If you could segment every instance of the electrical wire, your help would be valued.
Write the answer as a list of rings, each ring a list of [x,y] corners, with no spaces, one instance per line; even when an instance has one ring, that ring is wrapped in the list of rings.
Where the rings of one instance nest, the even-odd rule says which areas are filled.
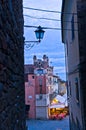
[[[24,16],[35,19],[41,19],[48,20],[57,21],[61,21],[61,20],[48,18],[39,18],[34,16],[28,15],[24,15]]]
[[[77,15],[77,13],[70,13],[57,11],[46,10],[44,9],[40,9],[28,7],[23,7],[23,8],[31,10],[41,11],[44,12],[57,13],[64,14],[71,15],[74,14],[72,15]]]
[[[66,30],[71,31],[73,29],[68,29],[62,28],[64,29],[58,28],[46,27],[42,27],[42,29],[46,29],[59,30]],[[24,27],[31,28],[38,28],[38,26],[36,26],[24,25]],[[75,29],[74,29],[74,31],[79,31]]]
[[[57,21],[61,22],[61,20],[48,18],[42,18],[29,15],[24,15],[24,16],[34,19],[39,19],[48,20]],[[72,21],[64,21],[62,22],[67,22],[68,23]],[[75,21],[74,23],[79,23]]]

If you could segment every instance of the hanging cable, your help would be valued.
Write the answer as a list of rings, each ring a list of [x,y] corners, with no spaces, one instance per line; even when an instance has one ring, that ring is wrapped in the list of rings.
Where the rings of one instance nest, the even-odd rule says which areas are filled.
[[[58,30],[62,30],[61,28],[57,28],[47,27],[42,27],[42,29],[47,29]],[[37,28],[39,26],[36,26],[24,25],[24,27],[31,28]],[[64,29],[66,28],[62,29],[65,30],[71,31],[71,29]],[[79,31],[75,29],[74,31]]]
[[[61,22],[61,20],[48,18],[39,18],[34,16],[28,15],[24,15],[24,16],[34,19],[39,19],[48,20],[57,21]],[[68,22],[68,23],[72,21],[62,21],[64,22]],[[79,23],[75,21],[74,23]]]
[[[35,19],[42,19],[47,20],[58,21],[62,21],[60,20],[48,18],[40,18],[33,16],[28,15],[24,15],[24,16]]]
[[[44,9],[39,9],[28,7],[22,7],[26,9],[39,11],[45,12],[49,12],[52,13],[50,12],[54,13],[65,14],[70,15],[74,14],[72,15],[77,15],[77,13],[70,13],[57,11],[46,10]]]

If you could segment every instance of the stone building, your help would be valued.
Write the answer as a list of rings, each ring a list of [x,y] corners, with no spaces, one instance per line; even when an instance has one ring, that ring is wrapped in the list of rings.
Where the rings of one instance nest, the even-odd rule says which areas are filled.
[[[22,0],[0,0],[0,130],[25,130],[25,114],[24,91],[24,50],[23,31],[23,15]]]
[[[62,7],[62,13],[61,17],[62,25],[62,42],[66,44],[63,45],[65,45],[66,61],[66,67],[68,86],[68,94],[69,102],[70,120],[70,129],[73,130],[86,130],[86,0],[63,0]]]

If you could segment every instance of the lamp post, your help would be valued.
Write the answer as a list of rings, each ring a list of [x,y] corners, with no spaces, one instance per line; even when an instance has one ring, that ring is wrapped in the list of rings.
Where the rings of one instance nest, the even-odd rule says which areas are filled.
[[[36,43],[40,43],[41,41],[42,38],[43,40],[44,32],[45,32],[42,28],[41,26],[38,26],[36,30],[34,31],[37,39],[39,40],[37,41],[25,41],[25,48],[27,49],[31,49],[35,44]],[[30,44],[27,44],[28,43]],[[32,43],[33,43],[33,44],[32,45]]]

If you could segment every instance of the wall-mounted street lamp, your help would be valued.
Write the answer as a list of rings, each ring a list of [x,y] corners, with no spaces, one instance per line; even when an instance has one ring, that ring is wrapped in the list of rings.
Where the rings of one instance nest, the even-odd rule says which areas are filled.
[[[43,40],[44,32],[45,32],[42,28],[41,26],[38,26],[36,30],[34,31],[37,39],[39,40],[37,41],[25,41],[25,49],[31,49],[35,44],[36,43],[40,43],[41,41],[42,38]],[[28,45],[28,43],[29,43],[29,44]]]
[[[44,33],[45,32],[40,25],[37,29],[36,31],[35,29],[35,33],[37,40],[38,38],[38,42],[41,42],[41,39],[43,39]]]

